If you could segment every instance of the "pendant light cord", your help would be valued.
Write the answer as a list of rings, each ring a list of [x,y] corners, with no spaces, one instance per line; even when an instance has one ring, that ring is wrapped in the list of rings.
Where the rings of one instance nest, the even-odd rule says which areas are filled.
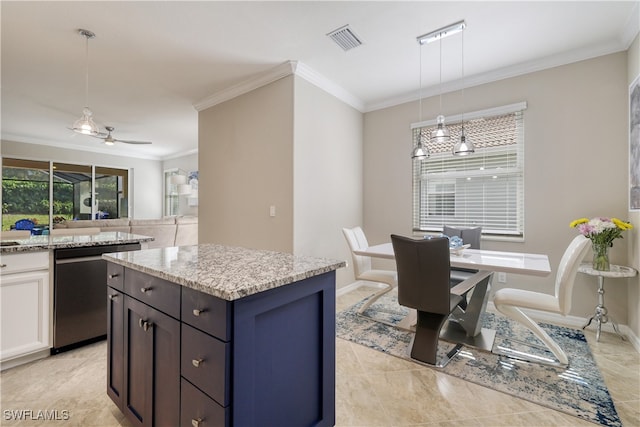
[[[464,135],[464,122],[465,100],[464,92],[465,88],[464,57],[464,31],[462,31],[461,37],[461,58],[462,80],[462,101],[461,124],[461,131]]]
[[[440,38],[439,43],[439,93],[440,91],[439,98],[439,110],[440,116],[442,113],[442,38]]]
[[[87,109],[89,105],[88,101],[89,95],[89,38],[86,34],[85,36],[86,40],[86,62],[85,91],[85,106]]]

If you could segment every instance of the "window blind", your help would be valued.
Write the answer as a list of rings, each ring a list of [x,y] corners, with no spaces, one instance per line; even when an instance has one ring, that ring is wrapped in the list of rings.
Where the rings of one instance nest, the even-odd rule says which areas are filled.
[[[476,117],[464,123],[465,135],[475,146],[475,154],[462,157],[452,156],[451,151],[461,132],[461,123],[447,123],[452,139],[446,143],[436,143],[430,140],[430,133],[436,126],[414,127],[413,132],[413,144],[417,144],[419,138],[426,142],[431,154],[427,160],[413,160],[413,231],[441,231],[444,225],[465,227],[482,226],[484,234],[523,236],[524,225],[524,135],[523,114],[521,110],[509,113],[483,117]]]

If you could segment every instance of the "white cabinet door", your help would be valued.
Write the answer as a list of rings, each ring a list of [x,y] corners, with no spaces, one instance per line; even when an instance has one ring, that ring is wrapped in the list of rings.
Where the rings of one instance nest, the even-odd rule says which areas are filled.
[[[49,348],[49,299],[49,275],[48,270],[36,271],[2,275],[0,282],[0,333],[0,360],[5,360]]]

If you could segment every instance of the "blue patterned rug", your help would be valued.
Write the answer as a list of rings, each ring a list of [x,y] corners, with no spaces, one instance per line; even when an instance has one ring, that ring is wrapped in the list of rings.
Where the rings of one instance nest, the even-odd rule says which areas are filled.
[[[582,331],[546,324],[540,324],[566,352],[570,361],[569,369],[533,363],[520,362],[486,351],[481,351],[467,346],[443,368],[442,372],[476,384],[491,388],[594,423],[609,426],[622,426],[611,397],[593,357]],[[339,337],[409,361],[408,349],[412,333],[357,315],[358,309],[367,299],[337,314],[336,332]],[[552,358],[552,354],[535,346],[543,345],[528,329],[499,314],[485,313],[483,319],[483,327],[496,330],[494,349],[504,346]],[[364,314],[392,325],[396,324],[408,314],[408,309],[397,305],[397,292],[391,291],[366,310]],[[452,344],[440,340],[438,361],[452,348]]]

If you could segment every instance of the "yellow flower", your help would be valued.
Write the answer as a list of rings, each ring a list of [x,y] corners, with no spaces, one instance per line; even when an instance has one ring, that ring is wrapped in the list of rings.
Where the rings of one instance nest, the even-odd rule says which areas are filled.
[[[624,222],[617,218],[612,218],[612,222],[619,228],[622,230],[628,230],[633,228],[632,224],[629,222]]]
[[[575,220],[570,223],[570,227],[574,227],[573,228],[580,224],[589,222],[589,219],[587,218],[581,218]]]

